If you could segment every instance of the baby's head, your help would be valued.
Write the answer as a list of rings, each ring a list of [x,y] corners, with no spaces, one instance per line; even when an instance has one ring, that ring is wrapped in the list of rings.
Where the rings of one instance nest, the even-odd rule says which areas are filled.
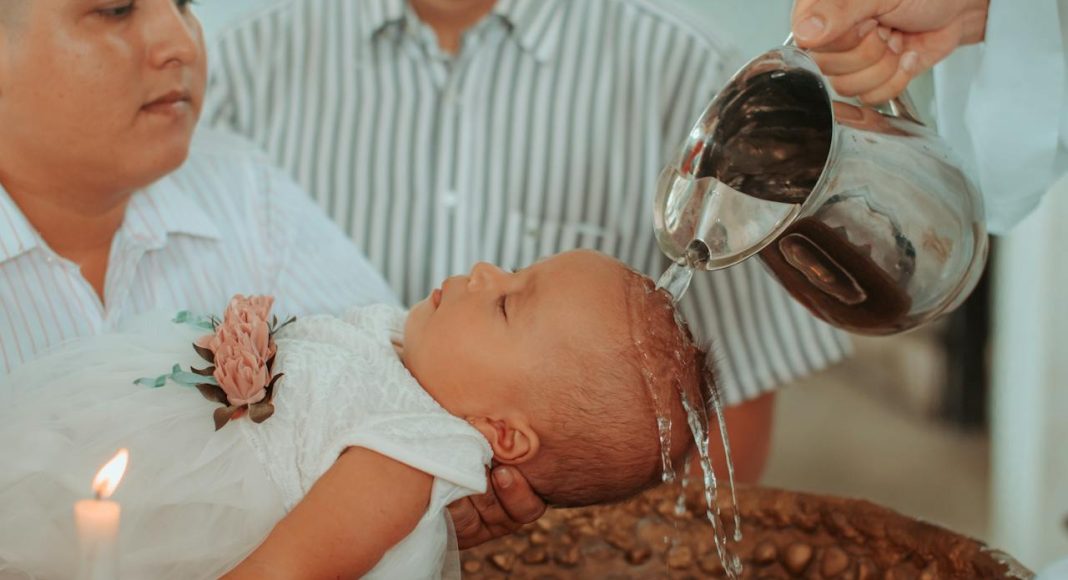
[[[660,481],[661,456],[657,418],[660,414],[671,420],[669,455],[677,466],[692,442],[678,391],[680,385],[700,407],[706,374],[704,354],[695,347],[688,331],[677,323],[669,297],[619,261],[589,250],[562,253],[516,272],[506,272],[487,264],[477,264],[468,275],[449,278],[425,300],[413,307],[405,327],[404,363],[420,383],[448,412],[466,419],[489,440],[497,463],[515,465],[550,505],[575,506],[620,500]]]

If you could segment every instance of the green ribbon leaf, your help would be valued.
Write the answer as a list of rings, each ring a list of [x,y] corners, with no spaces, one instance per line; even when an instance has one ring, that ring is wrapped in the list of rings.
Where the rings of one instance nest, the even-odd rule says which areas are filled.
[[[215,327],[212,317],[208,317],[196,315],[186,310],[184,310],[177,313],[175,317],[172,321],[178,324],[185,324],[204,330],[214,331]]]
[[[176,369],[171,371],[173,372],[168,376],[175,382],[185,386],[193,386],[201,383],[216,384],[214,377],[208,377]]]
[[[136,379],[133,383],[142,386],[146,386],[152,388],[159,388],[165,385],[168,375],[161,375],[154,378],[149,377]]]

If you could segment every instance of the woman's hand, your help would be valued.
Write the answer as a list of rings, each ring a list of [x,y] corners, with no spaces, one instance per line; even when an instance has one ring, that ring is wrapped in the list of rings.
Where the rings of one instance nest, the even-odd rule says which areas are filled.
[[[546,509],[545,503],[536,495],[523,475],[515,467],[499,466],[491,471],[490,487],[485,494],[464,498],[453,503],[449,507],[460,550],[474,547],[491,540],[511,534],[523,525],[533,522],[542,516]]]
[[[881,103],[901,94],[912,79],[929,69],[961,45],[980,42],[984,38],[989,0],[797,0],[792,19],[792,29],[798,46],[808,49],[837,92],[844,96],[855,96],[865,103]]]

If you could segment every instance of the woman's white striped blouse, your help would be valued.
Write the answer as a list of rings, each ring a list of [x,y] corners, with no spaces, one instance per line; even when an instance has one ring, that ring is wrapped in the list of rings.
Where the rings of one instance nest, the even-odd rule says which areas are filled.
[[[175,311],[186,309],[205,314],[221,313],[232,294],[274,294],[277,314],[338,313],[353,305],[396,301],[387,285],[354,245],[290,179],[270,165],[247,144],[212,135],[200,135],[184,167],[132,196],[111,249],[103,303],[82,275],[78,266],[52,252],[2,186],[0,190],[0,377],[54,345],[71,338],[98,334],[119,327],[138,313],[159,309]]]

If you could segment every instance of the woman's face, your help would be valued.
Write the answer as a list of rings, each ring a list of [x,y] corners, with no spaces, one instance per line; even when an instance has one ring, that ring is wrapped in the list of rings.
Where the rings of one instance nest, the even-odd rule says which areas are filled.
[[[17,173],[20,166],[62,172],[66,180],[88,187],[132,190],[146,185],[178,167],[184,160],[201,107],[206,80],[206,61],[201,27],[184,0],[0,0],[22,4],[0,29],[0,148],[5,174]]]

